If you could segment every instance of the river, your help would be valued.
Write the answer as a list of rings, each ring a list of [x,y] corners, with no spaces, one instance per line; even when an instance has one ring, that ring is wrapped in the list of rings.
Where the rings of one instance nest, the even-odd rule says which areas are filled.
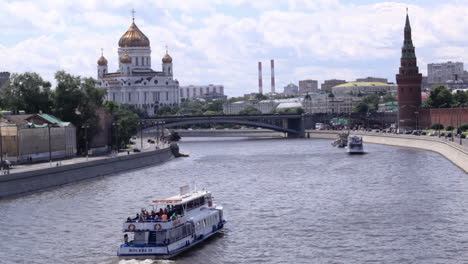
[[[151,199],[168,197],[178,192],[180,186],[193,182],[212,191],[215,201],[223,205],[228,222],[223,233],[170,261],[155,261],[154,263],[429,263],[468,263],[468,175],[437,153],[410,149],[368,144],[365,148],[368,154],[360,156],[347,156],[343,149],[332,148],[328,140],[285,139],[235,140],[218,138],[213,140],[201,139],[181,142],[181,151],[190,152],[190,157],[177,159],[161,165],[96,179],[18,198],[0,200],[0,263],[148,263],[153,261],[119,261],[115,251],[122,240],[121,226],[124,220],[149,204]]]

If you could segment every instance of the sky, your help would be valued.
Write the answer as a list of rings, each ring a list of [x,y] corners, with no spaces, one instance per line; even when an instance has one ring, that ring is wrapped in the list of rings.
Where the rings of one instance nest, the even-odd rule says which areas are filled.
[[[132,21],[131,9],[135,9],[135,22],[150,40],[152,52],[152,68],[157,71],[161,71],[161,62],[166,44],[173,59],[174,78],[178,79],[181,86],[189,85],[224,84],[226,95],[237,96],[258,91],[258,61],[263,63],[263,74],[264,92],[270,89],[269,59],[275,59],[276,90],[281,92],[288,83],[306,79],[323,80],[335,78],[349,81],[368,76],[388,78],[390,82],[395,82],[395,75],[398,71],[406,12],[408,8],[420,71],[426,75],[428,63],[451,61],[468,62],[468,0],[381,1],[363,0],[217,0],[99,0],[48,0],[20,1],[0,0],[0,72],[5,71],[16,73],[31,71],[39,73],[44,79],[53,82],[54,73],[59,70],[86,77],[96,77],[98,60],[102,48],[109,63],[109,71],[116,71],[118,64],[117,50],[120,37],[125,33]]]

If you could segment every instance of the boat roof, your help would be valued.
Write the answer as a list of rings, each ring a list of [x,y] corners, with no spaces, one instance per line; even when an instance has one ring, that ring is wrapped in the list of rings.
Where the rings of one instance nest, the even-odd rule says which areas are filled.
[[[197,191],[193,191],[188,193],[176,195],[165,199],[157,200],[153,200],[152,202],[156,204],[180,204],[188,202],[195,199],[200,198],[211,192],[204,190],[199,190]]]

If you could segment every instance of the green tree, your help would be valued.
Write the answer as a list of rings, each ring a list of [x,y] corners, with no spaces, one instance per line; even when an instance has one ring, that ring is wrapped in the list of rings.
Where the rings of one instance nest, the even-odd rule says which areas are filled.
[[[388,93],[384,95],[382,99],[382,100],[384,103],[389,102],[396,101],[396,99],[392,94]]]
[[[453,95],[453,104],[457,106],[468,106],[468,91],[456,91],[458,92]]]
[[[255,95],[255,99],[258,100],[264,100],[268,99],[268,97],[260,93],[258,93]]]
[[[358,104],[354,106],[353,111],[353,112],[362,113],[366,113],[369,111],[369,107],[368,104],[367,104],[363,102],[359,102]]]
[[[23,110],[27,113],[38,113],[41,111],[45,113],[50,113],[52,106],[52,95],[50,82],[44,81],[39,74],[31,72],[27,72],[22,74],[13,74],[9,82],[0,89],[0,107],[16,112]]]
[[[446,108],[450,107],[453,103],[453,98],[451,92],[444,86],[439,86],[434,88],[431,92],[429,97],[426,101],[426,105],[433,108],[440,108],[438,107]]]
[[[444,126],[442,124],[438,123],[434,123],[431,125],[431,129],[438,130],[440,130],[444,128]]]
[[[96,88],[95,80],[91,78],[82,78],[79,76],[74,76],[63,71],[58,71],[55,75],[55,77],[57,84],[53,97],[53,107],[55,115],[61,119],[73,123],[77,128],[77,139],[79,152],[83,152],[86,142],[90,141],[102,128],[99,127],[99,118],[96,113],[97,109],[103,106],[103,102],[106,91],[103,89]]]
[[[261,114],[261,111],[251,106],[249,106],[239,112],[239,115],[250,115]]]
[[[376,94],[371,94],[364,97],[363,98],[362,102],[368,105],[369,111],[370,111],[374,112],[378,110],[378,105],[380,101],[380,97]]]
[[[454,126],[452,125],[447,125],[446,128],[447,131],[450,131],[454,130]]]
[[[137,133],[140,117],[136,113],[129,109],[129,107],[124,106],[112,101],[104,102],[104,108],[106,112],[112,115],[113,122],[118,124],[117,128],[118,130],[118,136],[119,140],[118,147],[121,148],[130,142],[130,138]]]

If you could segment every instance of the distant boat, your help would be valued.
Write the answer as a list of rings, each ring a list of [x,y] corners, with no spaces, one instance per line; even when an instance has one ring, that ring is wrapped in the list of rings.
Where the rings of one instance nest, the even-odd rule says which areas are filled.
[[[347,141],[347,139],[349,135],[349,132],[345,132],[338,134],[338,138],[333,142],[332,141],[332,146],[340,148],[343,148],[347,146],[348,139]]]
[[[355,135],[349,135],[347,141],[347,152],[350,154],[364,154],[363,145],[363,141],[361,136]]]

